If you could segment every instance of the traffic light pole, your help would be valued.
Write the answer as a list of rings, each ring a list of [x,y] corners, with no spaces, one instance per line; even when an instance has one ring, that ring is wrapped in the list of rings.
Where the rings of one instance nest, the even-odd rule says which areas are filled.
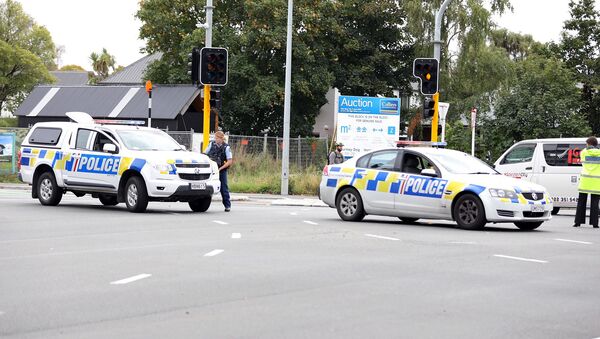
[[[438,60],[439,63],[438,74],[441,73],[441,43],[442,45],[441,36],[441,29],[442,19],[445,12],[451,0],[445,0],[440,7],[436,15],[435,23],[434,36],[434,53],[433,57]],[[431,142],[437,142],[438,132],[438,113],[439,91],[434,95],[435,103],[435,111],[434,116],[432,120],[431,133]]]
[[[437,142],[438,130],[439,111],[438,107],[439,97],[439,92],[438,92],[433,95],[434,105],[434,114],[432,119],[431,132],[431,141],[433,142]]]
[[[203,149],[200,151],[204,152],[208,146],[209,142],[210,128],[210,85],[204,85],[204,99],[203,132]],[[213,0],[207,0],[205,9],[206,11],[206,18],[205,41],[205,47],[212,47],[212,22]]]

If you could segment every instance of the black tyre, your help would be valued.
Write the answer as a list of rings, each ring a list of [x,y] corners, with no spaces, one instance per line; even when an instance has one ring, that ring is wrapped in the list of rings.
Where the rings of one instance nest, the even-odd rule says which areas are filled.
[[[106,206],[114,206],[118,204],[117,196],[116,195],[104,194],[100,194],[98,197],[101,203]]]
[[[42,205],[57,206],[61,200],[63,195],[63,191],[57,185],[55,177],[52,172],[48,171],[41,174],[37,181],[37,187],[36,185],[37,195],[39,200]]]
[[[537,222],[514,222],[514,223],[519,229],[524,230],[533,230],[537,228],[543,224],[543,221],[539,221]]]
[[[485,212],[483,204],[479,198],[472,194],[466,194],[459,197],[454,206],[453,213],[454,218],[460,228],[471,230],[476,230],[481,229],[485,226],[486,222]]]
[[[557,215],[559,213],[560,209],[560,207],[554,207],[551,212],[551,215]]]
[[[405,217],[398,217],[402,222],[407,223],[413,223],[420,219],[419,218]]]
[[[129,178],[125,186],[125,202],[129,211],[138,213],[146,210],[149,201],[146,186],[143,179],[137,176]]]
[[[211,204],[212,197],[211,199],[210,195],[209,197],[197,199],[189,202],[188,203],[193,212],[203,212],[207,211]]]
[[[338,195],[336,202],[336,206],[338,214],[343,220],[348,221],[360,221],[365,217],[365,212],[363,206],[362,200],[359,193],[353,188],[344,188]]]

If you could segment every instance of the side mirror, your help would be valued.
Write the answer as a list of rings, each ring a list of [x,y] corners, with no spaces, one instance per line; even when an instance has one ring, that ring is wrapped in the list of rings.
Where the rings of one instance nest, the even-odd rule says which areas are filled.
[[[430,168],[426,169],[424,169],[421,171],[421,175],[427,176],[430,177],[438,177],[438,175],[434,169]]]
[[[117,151],[117,146],[111,143],[107,143],[103,145],[103,152],[110,153],[116,153]]]

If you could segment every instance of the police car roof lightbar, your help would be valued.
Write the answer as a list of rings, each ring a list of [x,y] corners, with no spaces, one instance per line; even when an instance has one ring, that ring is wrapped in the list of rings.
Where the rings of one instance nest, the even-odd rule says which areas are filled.
[[[93,121],[97,124],[110,125],[133,125],[137,126],[144,125],[147,123],[145,121],[137,120],[114,120],[100,119],[96,119]]]
[[[407,147],[411,146],[418,147],[446,147],[448,143],[444,142],[440,142],[420,141],[414,141],[400,140],[402,141],[397,141],[397,147]]]

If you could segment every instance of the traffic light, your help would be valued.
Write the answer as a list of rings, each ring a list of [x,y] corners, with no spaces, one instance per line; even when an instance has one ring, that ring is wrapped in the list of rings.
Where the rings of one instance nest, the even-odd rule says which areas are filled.
[[[191,53],[188,54],[188,74],[191,78],[192,84],[196,84],[199,83],[199,77],[200,55],[200,49],[198,48],[193,48]]]
[[[413,67],[413,75],[421,80],[421,84],[420,89],[422,94],[427,95],[432,95],[438,92],[438,78],[439,74],[438,69],[438,60],[434,58],[418,58],[414,60]]]
[[[204,47],[201,51],[200,82],[204,85],[221,86],[227,84],[228,66],[228,51],[224,48],[208,48]]]
[[[425,97],[423,109],[423,117],[426,118],[430,118],[434,117],[435,113],[436,106],[436,102],[435,100],[436,96],[432,96],[434,97]]]
[[[214,108],[219,111],[221,111],[222,107],[221,92],[219,89],[215,89],[210,91],[210,107]]]

